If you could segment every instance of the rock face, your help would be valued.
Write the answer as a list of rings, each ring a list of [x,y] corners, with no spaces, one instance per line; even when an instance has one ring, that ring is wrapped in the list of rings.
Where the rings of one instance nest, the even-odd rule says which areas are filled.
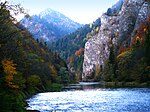
[[[125,0],[121,10],[120,12],[119,21],[119,41],[120,43],[128,38],[132,32],[133,32],[136,21],[138,17],[139,12],[143,5],[145,0]]]
[[[102,70],[105,65],[105,62],[108,60],[110,51],[110,47],[113,43],[113,45],[117,45],[121,44],[124,40],[127,40],[130,36],[130,41],[132,41],[132,37],[133,33],[134,30],[139,28],[140,23],[144,21],[147,17],[149,12],[150,12],[150,5],[149,0],[124,0],[122,5],[120,5],[121,7],[120,9],[116,14],[112,15],[111,16],[106,13],[102,15],[101,20],[101,27],[98,33],[87,41],[85,45],[84,59],[83,66],[83,71],[82,78],[83,80],[90,79],[94,78],[95,71],[98,65]],[[119,0],[121,1],[123,0]],[[111,44],[110,42],[111,40]]]
[[[116,32],[118,28],[118,16],[112,16],[110,17],[104,14],[102,17],[102,22],[101,27],[98,34],[93,37],[87,41],[87,43],[85,45],[84,57],[83,70],[83,74],[82,79],[87,78],[85,77],[89,78],[93,78],[94,72],[96,68],[96,66],[101,66],[102,69],[104,66],[105,61],[108,59],[109,55],[109,42],[111,38],[111,35],[113,35],[113,32]],[[116,40],[114,39],[113,39],[114,41]]]

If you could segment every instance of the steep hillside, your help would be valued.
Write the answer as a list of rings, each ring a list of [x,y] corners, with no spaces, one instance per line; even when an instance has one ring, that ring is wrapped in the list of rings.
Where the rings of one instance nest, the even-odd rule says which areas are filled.
[[[68,66],[71,73],[73,74],[78,73],[78,75],[76,74],[78,77],[80,73],[81,75],[82,69],[83,60],[84,48],[85,42],[90,38],[91,38],[92,35],[96,34],[101,24],[101,19],[99,18],[91,24],[87,24],[82,27],[77,29],[76,31],[65,36],[61,39],[60,39],[57,41],[49,45],[49,47],[51,50],[56,52],[60,54],[60,56],[68,62]]]
[[[56,54],[49,51],[46,45],[33,39],[32,35],[21,25],[19,24],[14,24],[14,19],[10,14],[10,9],[13,13],[14,10],[19,12],[21,10],[19,6],[14,5],[10,5],[5,2],[6,3],[1,2],[0,5],[0,60],[0,108],[2,112],[25,112],[25,108],[24,107],[26,106],[25,101],[26,98],[38,92],[47,91],[56,91],[61,88],[60,84],[64,84],[69,82],[69,78],[66,63]],[[19,11],[17,10],[20,9]]]
[[[38,15],[31,16],[29,19],[25,18],[21,20],[21,24],[30,31],[33,36],[33,37],[37,39],[37,37],[40,41],[41,37],[44,41],[48,42],[52,42],[55,41],[60,38],[67,34],[72,32],[76,30],[78,28],[82,26],[82,25],[73,21],[64,15],[58,12],[51,9],[48,9],[42,12]]]
[[[128,71],[127,69],[131,69],[138,67],[134,65],[142,66],[142,61],[134,63],[137,59],[141,60],[145,57],[144,54],[146,53],[144,45],[146,44],[146,42],[138,48],[134,49],[133,44],[133,40],[135,40],[135,35],[139,38],[141,38],[142,37],[137,35],[138,31],[139,31],[140,25],[146,23],[145,21],[148,17],[148,15],[150,11],[150,3],[147,2],[149,1],[143,0],[123,0],[125,1],[120,0],[117,4],[119,3],[119,5],[115,5],[104,14],[102,15],[101,20],[102,21],[100,29],[98,33],[87,41],[85,45],[84,57],[83,70],[83,74],[82,76],[83,80],[95,79],[97,80],[104,79],[108,79],[108,81],[117,80],[119,79],[115,79],[119,73],[122,80],[120,81],[133,81],[138,80],[137,77],[134,80],[130,78],[132,77],[126,79],[125,77],[129,77],[127,76],[133,73],[129,70],[130,72],[125,72]],[[131,65],[131,67],[125,69],[121,68],[126,66],[120,65],[121,61],[116,61],[118,55],[122,54],[125,49],[129,50],[130,48],[129,55],[127,52],[126,56],[131,56],[129,60],[128,59],[126,60],[127,57],[121,58],[125,60],[124,64]],[[114,11],[110,11],[111,13],[108,11],[111,10],[116,6],[119,6],[116,12],[112,13]],[[137,72],[137,74],[144,75],[144,71],[140,70],[142,71]],[[149,66],[148,62],[147,65],[143,64],[144,69],[148,66]],[[146,35],[141,35],[143,36],[143,40],[146,40]],[[149,30],[149,27],[146,29]],[[129,61],[131,61],[132,60],[131,64]],[[144,26],[143,29],[141,30],[144,30]],[[131,52],[132,55],[130,55]],[[107,76],[109,77],[104,77]]]

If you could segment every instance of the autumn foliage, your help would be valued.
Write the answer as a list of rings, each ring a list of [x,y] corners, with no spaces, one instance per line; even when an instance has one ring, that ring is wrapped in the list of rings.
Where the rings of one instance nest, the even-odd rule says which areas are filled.
[[[150,25],[148,25],[150,22],[150,13],[147,19],[144,23],[141,23],[139,28],[137,34],[136,33],[132,41],[132,45],[136,45],[138,42],[141,46],[144,42],[144,39],[145,35],[150,28]]]
[[[119,54],[123,53],[124,52],[124,48],[122,48],[124,47],[120,48],[120,50]]]
[[[77,56],[77,57],[81,55],[84,51],[84,48],[81,48],[75,52],[75,56]]]
[[[14,78],[14,75],[18,74],[17,73],[16,68],[16,64],[14,64],[13,60],[8,59],[4,59],[2,62],[3,70],[4,68],[4,73],[6,74],[5,79],[5,80],[7,84],[10,88],[18,89],[20,87],[17,85],[13,82]]]

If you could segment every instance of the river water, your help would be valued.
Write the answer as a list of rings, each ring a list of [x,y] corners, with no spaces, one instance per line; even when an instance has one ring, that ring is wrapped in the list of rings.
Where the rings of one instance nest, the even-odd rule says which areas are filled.
[[[99,83],[85,83],[81,82],[80,84],[71,85],[67,87],[65,87],[65,90],[61,92],[54,92],[40,93],[27,100],[28,104],[27,110],[37,110],[41,112],[150,112],[150,88],[120,88],[116,89],[108,88],[100,88]]]

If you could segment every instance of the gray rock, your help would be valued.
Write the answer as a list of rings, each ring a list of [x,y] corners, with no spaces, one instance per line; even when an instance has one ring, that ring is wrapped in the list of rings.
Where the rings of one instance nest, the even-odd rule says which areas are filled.
[[[120,11],[117,15],[113,16],[109,16],[105,14],[102,15],[101,20],[101,26],[98,33],[87,41],[85,45],[84,59],[83,66],[83,70],[82,79],[84,80],[94,78],[94,74],[96,67],[96,66],[100,65],[103,68],[105,65],[106,60],[108,60],[109,56],[110,45],[112,45],[109,43],[111,39],[113,43],[116,46],[120,44],[125,40],[127,40],[129,36],[131,36],[132,33],[135,27],[137,29],[139,28],[139,24],[147,18],[149,11],[150,7],[149,9],[150,4],[145,0],[124,0],[124,2]],[[118,39],[116,36],[116,32],[118,32]]]
[[[119,20],[119,42],[120,44],[129,37],[132,32],[133,32],[136,21],[137,18],[140,10],[145,0],[125,0],[124,4],[123,5],[122,9],[120,13]]]
[[[140,23],[144,22],[145,21],[147,17],[150,12],[150,4],[149,6],[148,2],[145,2],[142,6],[137,17],[136,22],[134,28],[134,30],[138,30],[140,25]],[[134,35],[134,32],[132,32],[131,37],[130,46],[132,44],[132,40]]]
[[[104,14],[103,14],[102,18],[102,22],[101,27],[98,34],[94,36],[90,39],[89,39],[85,45],[84,58],[83,68],[83,72],[82,79],[91,78],[93,78],[93,76],[92,76],[94,73],[96,66],[99,65],[103,68],[104,66],[105,61],[108,59],[109,55],[109,42],[112,37],[111,38],[112,34],[112,31],[117,32],[118,28],[118,17],[116,16],[108,16]],[[113,38],[115,44],[115,38]]]

